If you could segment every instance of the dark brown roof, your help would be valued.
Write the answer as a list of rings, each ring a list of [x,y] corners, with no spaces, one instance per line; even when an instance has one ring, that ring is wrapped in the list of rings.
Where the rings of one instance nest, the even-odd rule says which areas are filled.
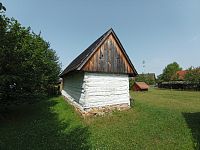
[[[150,87],[144,82],[135,82],[136,85],[141,89],[148,89]]]
[[[125,51],[117,36],[112,28],[110,29],[106,32],[94,42],[84,51],[69,64],[66,68],[60,75],[60,77],[62,77],[66,74],[72,71],[77,70],[81,70],[82,67],[87,61],[95,51],[105,40],[112,32],[113,34],[121,48],[122,48],[123,52],[125,55],[134,72],[135,75],[137,75],[137,72],[134,67],[128,56]]]

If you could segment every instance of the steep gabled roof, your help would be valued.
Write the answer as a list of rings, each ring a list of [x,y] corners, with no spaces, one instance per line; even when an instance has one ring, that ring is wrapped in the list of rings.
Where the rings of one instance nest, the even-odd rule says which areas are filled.
[[[69,64],[66,68],[60,75],[60,77],[61,77],[70,72],[76,70],[81,70],[81,69],[83,66],[89,59],[92,55],[97,49],[106,39],[111,33],[112,33],[122,50],[125,56],[133,70],[135,75],[137,75],[137,72],[134,67],[128,56],[125,51],[122,45],[117,36],[112,28],[111,28],[95,41],[85,50]]]

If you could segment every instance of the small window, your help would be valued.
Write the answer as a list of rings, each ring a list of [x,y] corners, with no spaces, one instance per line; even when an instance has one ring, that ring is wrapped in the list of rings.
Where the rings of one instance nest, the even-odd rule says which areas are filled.
[[[103,53],[101,49],[100,52],[100,57],[98,58],[102,59],[103,57]]]

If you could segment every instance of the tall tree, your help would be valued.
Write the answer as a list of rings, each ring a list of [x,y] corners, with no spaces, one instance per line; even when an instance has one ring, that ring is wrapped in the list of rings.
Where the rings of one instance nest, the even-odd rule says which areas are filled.
[[[4,15],[0,15],[0,51],[0,105],[6,105],[27,102],[34,99],[40,95],[46,93],[49,86],[57,82],[60,71],[60,65],[55,51],[50,48],[50,44],[44,40],[41,36],[36,34],[32,32],[30,27],[28,28],[23,27],[17,20],[8,18]]]
[[[158,80],[161,81],[169,81],[176,80],[178,79],[178,75],[177,77],[176,72],[182,70],[182,69],[177,62],[173,62],[173,63],[167,65],[164,69],[162,74],[158,76]]]

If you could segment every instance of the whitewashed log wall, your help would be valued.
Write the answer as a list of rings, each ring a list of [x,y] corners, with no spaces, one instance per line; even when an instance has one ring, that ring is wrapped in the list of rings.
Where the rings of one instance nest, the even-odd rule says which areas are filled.
[[[84,74],[82,73],[78,73],[68,76],[63,79],[64,84],[62,94],[67,97],[81,105],[83,109],[87,108],[103,106],[109,105],[126,104],[130,105],[129,94],[129,80],[128,75],[121,74],[119,75],[114,74],[94,73],[85,72]]]
[[[121,75],[112,74],[92,73],[88,73],[86,72],[84,77],[85,87],[85,103],[86,107],[90,108],[91,107],[96,107],[108,105],[122,104],[126,103],[126,104],[130,105],[129,94],[129,82],[128,75]]]
[[[84,73],[82,73],[78,72],[80,73],[76,73],[70,74],[68,75],[63,78],[63,86],[62,95],[63,95],[69,99],[69,100],[73,102],[73,101],[80,105],[80,106],[84,106],[84,100],[85,102],[84,94],[85,96],[84,91],[84,86],[83,88],[84,84],[83,85],[84,77]]]

